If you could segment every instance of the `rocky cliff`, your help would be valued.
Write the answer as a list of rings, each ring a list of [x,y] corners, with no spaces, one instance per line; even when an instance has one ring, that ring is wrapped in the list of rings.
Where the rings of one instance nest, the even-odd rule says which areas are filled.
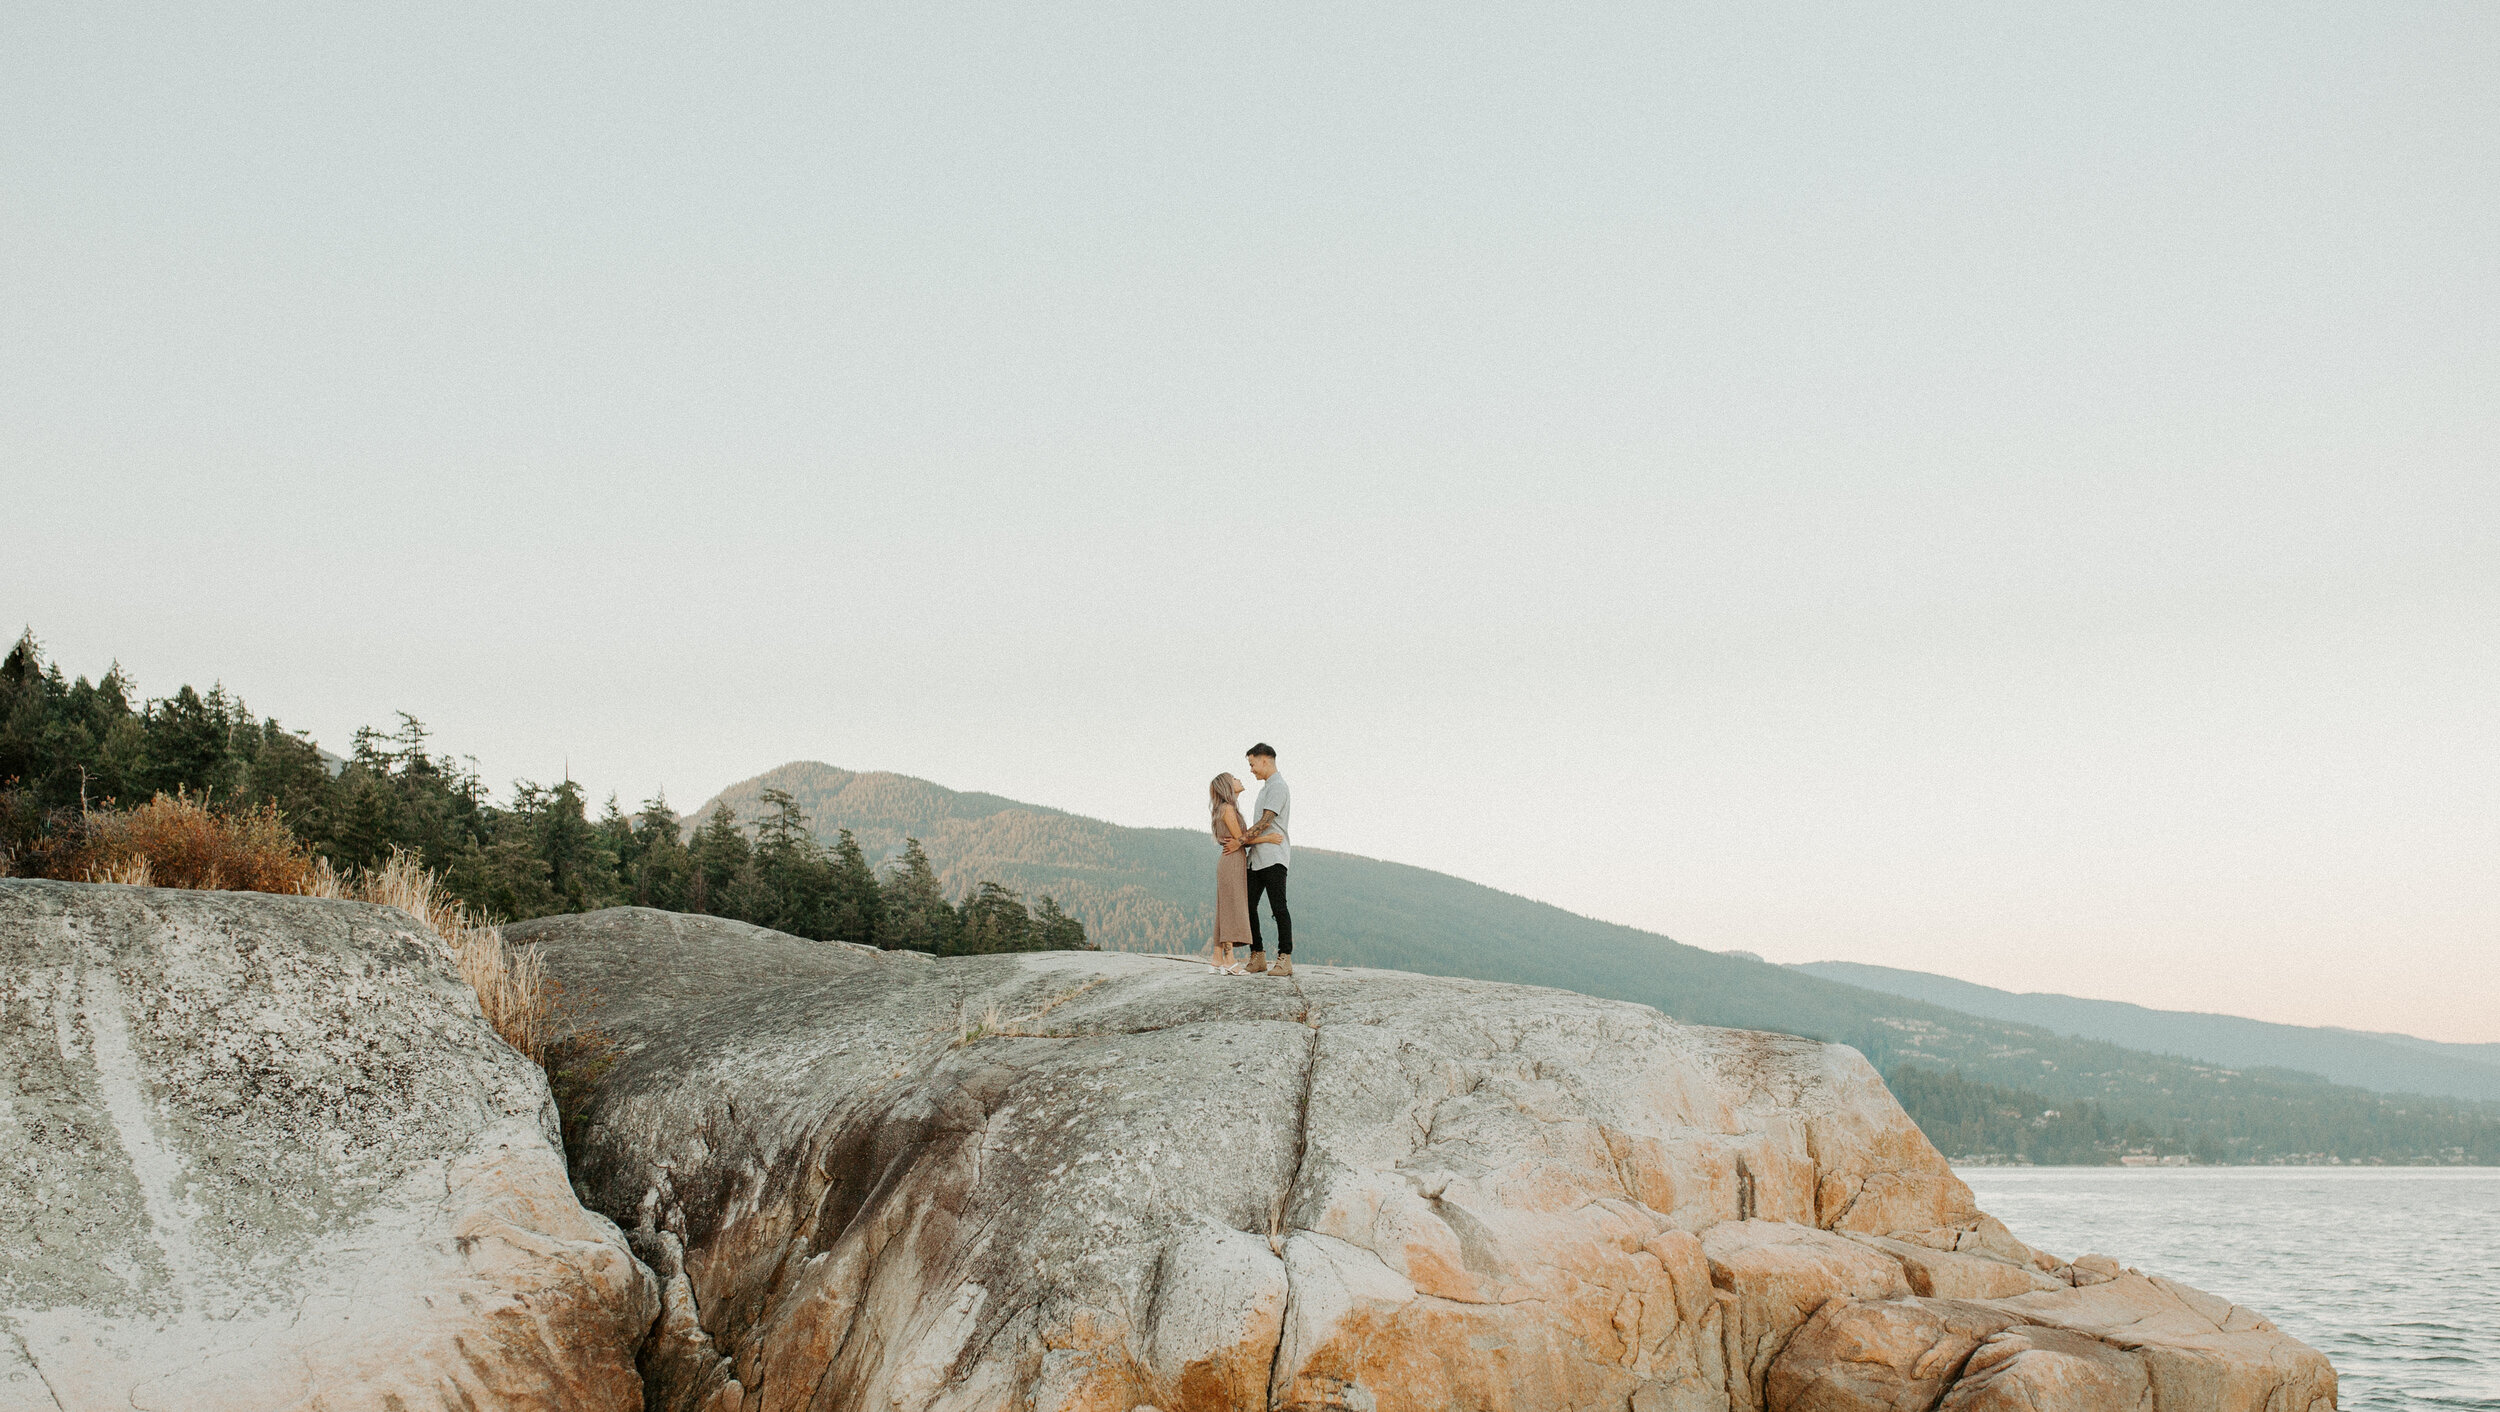
[[[734,923],[627,909],[524,925],[585,1021],[563,1089],[586,1094],[569,1189],[547,1082],[486,1027],[435,938],[407,914],[354,902],[0,881],[0,1409],[968,1409],[1397,1408],[2330,1410],[2335,1380],[2322,1358],[2240,1307],[2090,1255],[2067,1262],[2029,1248],[1983,1214],[1852,1051],[1773,1035],[1680,1025],[1642,1007],[1488,983],[1311,967],[1290,981],[1216,977],[1176,959],[1067,953],[946,960],[807,942]]]
[[[0,880],[0,1359],[0,1409],[281,1409],[634,1409],[643,1405],[634,1355],[658,1313],[657,1290],[612,1223],[583,1210],[569,1189],[545,1077],[493,1034],[433,933],[399,910],[309,898]]]
[[[589,1204],[617,1219],[664,1278],[666,1311],[641,1360],[655,1409],[774,1409],[1592,1408],[1669,1409],[2128,1409],[2326,1412],[2335,1383],[2325,1359],[2243,1308],[2096,1256],[2065,1261],[2028,1247],[1983,1213],[1854,1051],[1775,1035],[1680,1025],[1646,1008],[1542,989],[1313,966],[1289,981],[1220,977],[1173,958],[1065,953],[943,960],[802,941],[735,924],[625,909],[520,926],[614,1050],[597,1068],[573,1175]]]

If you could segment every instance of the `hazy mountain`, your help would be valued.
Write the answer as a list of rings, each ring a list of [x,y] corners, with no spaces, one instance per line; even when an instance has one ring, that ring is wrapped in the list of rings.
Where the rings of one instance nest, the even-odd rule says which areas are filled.
[[[1299,958],[1545,985],[1644,1003],[1693,1022],[1783,1031],[1852,1044],[1882,1068],[1917,1061],[2007,1089],[2032,1106],[2098,1104],[2116,1125],[2237,1160],[2313,1152],[2401,1160],[2500,1160],[2500,1109],[2428,1098],[2396,1100],[2310,1076],[2193,1062],[1969,1013],[1740,956],[1705,951],[1433,871],[1297,844],[1291,878]],[[1199,829],[1133,829],[987,794],[958,792],[912,777],[796,762],[735,785],[687,817],[689,825],[724,800],[745,820],[756,816],[763,789],[787,789],[825,840],[848,827],[873,859],[893,856],[907,835],[920,838],[951,890],[985,877],[1059,899],[1103,946],[1130,950],[1198,950],[1210,933],[1215,844]]]
[[[2225,1066],[2298,1069],[2375,1091],[2419,1093],[2500,1101],[2500,1056],[2500,1045],[2448,1045],[2401,1035],[2378,1035],[2344,1029],[2285,1025],[2226,1015],[2152,1009],[2134,1004],[2047,993],[2016,993],[1933,974],[1850,962],[1803,963],[1791,969],[1968,1013],[2153,1052],[2183,1056]]]
[[[2474,1043],[2459,1043],[2435,1041],[2398,1033],[2343,1030],[2339,1028],[2330,1032],[2357,1035],[2395,1045],[2437,1054],[2482,1065],[2500,1067],[2500,1042]]]

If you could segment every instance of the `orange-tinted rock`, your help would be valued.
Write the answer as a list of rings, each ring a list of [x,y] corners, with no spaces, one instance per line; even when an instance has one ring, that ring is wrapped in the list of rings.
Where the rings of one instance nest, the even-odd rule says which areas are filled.
[[[2240,1388],[2275,1387],[2298,1412],[2324,1361],[2273,1330],[2155,1320],[2139,1348],[2085,1325],[2118,1318],[2119,1277],[2084,1287],[1987,1217],[1854,1051],[1795,1038],[1679,1025],[1649,1009],[1549,990],[1313,965],[1288,980],[1218,977],[1180,958],[1060,953],[942,959],[812,943],[726,923],[625,909],[516,927],[572,992],[601,994],[620,1060],[596,1093],[576,1176],[594,1207],[682,1243],[686,1298],[710,1350],[684,1377],[740,1387],[744,1412],[841,1408],[1122,1412],[1234,1408],[1627,1408],[1639,1412],[1933,1407],[1989,1346],[1973,1405],[2039,1390],[2160,1388],[2165,1412],[2224,1408]],[[2185,1297],[2124,1277],[2192,1315]],[[2195,1384],[2207,1358],[2227,1376]]]
[[[2052,1328],[2025,1325],[1998,1332],[1979,1345],[1938,1407],[1938,1412],[2155,1412],[2153,1384],[2140,1357],[2093,1338]],[[2164,1402],[2165,1406],[2214,1404]]]
[[[1908,1278],[1910,1290],[1919,1296],[1948,1299],[1985,1299],[2006,1297],[2062,1287],[2060,1282],[2026,1262],[2017,1262],[1994,1255],[1934,1249],[1911,1241],[1859,1234],[1851,1238],[1894,1259]]]
[[[2138,1354],[2162,1407],[2224,1408],[2227,1412],[2303,1412],[2335,1406],[2337,1378],[2324,1356],[2285,1335],[2252,1311],[2173,1281],[2121,1269],[2109,1275],[2105,1257],[2087,1272],[2084,1258],[2074,1264],[2088,1282],[2069,1288],[1988,1301],[1991,1307],[2014,1313],[2029,1322],[2071,1330]]]
[[[2018,1316],[1957,1302],[1902,1299],[1871,1301],[1834,1299],[1819,1309],[1782,1349],[1767,1379],[1766,1404],[1785,1412],[1863,1412],[1867,1409],[1929,1412],[1963,1373],[1965,1363],[1985,1340],[2018,1322]]]
[[[1724,1308],[1730,1405],[1739,1408],[1763,1407],[1766,1381],[1775,1357],[1809,1317],[1836,1300],[1880,1300],[1906,1296],[1910,1288],[1899,1263],[1852,1240],[1808,1226],[1782,1222],[1722,1222],[1701,1237],[1716,1287],[1728,1295]]]

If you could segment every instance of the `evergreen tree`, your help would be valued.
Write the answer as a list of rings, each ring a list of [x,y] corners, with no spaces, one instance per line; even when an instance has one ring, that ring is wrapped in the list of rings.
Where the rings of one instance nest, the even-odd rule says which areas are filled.
[[[787,790],[767,789],[760,798],[767,811],[759,823],[752,857],[761,913],[745,919],[786,933],[820,940],[831,936],[834,884],[833,869],[809,829],[806,817]]]
[[[511,808],[483,808],[477,816],[481,839],[457,852],[444,880],[452,893],[491,913],[511,920],[598,909],[624,897],[616,840],[631,842],[631,829],[613,800],[598,822],[589,820],[580,784],[567,780],[551,787],[516,780]]]
[[[906,837],[904,855],[882,890],[887,925],[877,942],[888,949],[920,950],[939,954],[953,954],[960,920],[955,908],[949,904],[922,845],[916,838]]]
[[[0,787],[25,791],[36,805],[55,805],[60,801],[53,796],[56,752],[52,738],[56,713],[52,689],[60,684],[56,667],[47,681],[39,646],[29,628],[0,662]]]
[[[679,822],[662,795],[657,795],[645,802],[634,823],[634,850],[627,877],[628,892],[635,904],[673,911],[689,911],[692,860],[682,837]]]
[[[496,834],[515,833],[544,865],[544,876],[558,912],[578,912],[606,906],[615,884],[615,860],[602,849],[587,814],[581,786],[568,779],[551,788],[526,781],[516,781],[513,807],[497,822]],[[515,912],[513,916],[542,915]]]
[[[691,868],[689,904],[693,911],[735,916],[733,899],[740,890],[740,876],[748,871],[750,848],[726,802],[716,804],[714,812],[696,834],[689,848]]]
[[[341,868],[372,867],[386,861],[394,849],[404,849],[447,878],[478,871],[482,864],[470,856],[486,846],[492,822],[483,785],[474,772],[450,757],[430,753],[426,728],[416,718],[399,712],[400,727],[389,735],[367,727],[356,732],[353,754],[334,785],[330,836],[313,842]]]
[[[274,718],[264,721],[258,732],[258,742],[244,770],[239,802],[250,805],[273,804],[296,837],[314,845],[329,837],[336,785],[326,762],[310,740],[283,730]]]
[[[633,818],[623,813],[617,794],[611,792],[598,819],[592,823],[593,844],[605,856],[611,873],[607,880],[607,891],[619,902],[631,900],[631,881],[641,848],[641,840],[635,831]]]
[[[38,642],[29,629],[0,661],[0,794],[6,794],[11,815],[34,823],[55,812],[67,816],[114,802],[142,802],[131,779],[144,753],[145,731],[138,713],[130,705],[130,682],[117,663],[92,685],[84,676],[69,684],[56,664],[46,665]]]
[[[145,729],[139,712],[131,705],[132,685],[116,662],[92,688],[82,675],[70,689],[59,733],[64,769],[76,768],[80,800],[97,804],[109,799],[138,802],[136,778],[144,748]]]
[[[964,896],[959,907],[955,950],[960,954],[989,954],[1031,950],[1032,919],[1019,894],[996,881],[981,881]]]
[[[832,939],[879,946],[888,926],[878,880],[851,831],[842,828],[829,860],[832,883],[828,935]]]
[[[233,797],[239,790],[242,760],[237,736],[249,730],[253,747],[259,743],[247,711],[219,685],[204,696],[185,684],[170,698],[149,703],[142,722],[143,742],[134,773],[131,804],[158,793],[173,794],[189,791],[214,799]]]
[[[1082,923],[1065,912],[1052,896],[1046,894],[1041,899],[1034,913],[1033,936],[1036,950],[1098,950],[1088,941]]]
[[[446,890],[490,915],[511,921],[572,911],[550,881],[548,863],[522,828],[501,829],[485,843],[462,851],[444,878]]]

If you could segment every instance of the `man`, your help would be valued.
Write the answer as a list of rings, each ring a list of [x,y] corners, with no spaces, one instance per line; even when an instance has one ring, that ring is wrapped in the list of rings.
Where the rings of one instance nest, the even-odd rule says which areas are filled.
[[[1251,950],[1246,972],[1292,976],[1293,931],[1286,889],[1289,856],[1290,792],[1286,781],[1277,771],[1274,748],[1262,742],[1251,747],[1246,757],[1249,770],[1262,784],[1252,810],[1257,820],[1249,829],[1249,912]],[[1272,970],[1265,952],[1259,914],[1261,896],[1268,898],[1280,942]]]

